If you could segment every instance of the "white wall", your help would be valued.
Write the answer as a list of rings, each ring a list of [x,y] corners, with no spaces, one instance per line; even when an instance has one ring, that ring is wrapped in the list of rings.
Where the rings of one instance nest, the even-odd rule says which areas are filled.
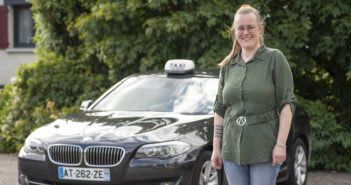
[[[14,48],[13,29],[13,8],[12,6],[8,6],[8,39],[9,45],[7,49],[0,49],[0,85],[4,85],[10,83],[12,78],[15,77],[17,69],[21,64],[35,61],[36,56],[37,55],[33,53],[34,48]],[[0,5],[4,5],[4,0],[0,0]]]
[[[7,50],[0,49],[0,85],[4,85],[9,83],[11,82],[11,78],[15,77],[16,71],[18,67],[22,64],[27,62],[31,62],[35,61],[36,54],[35,54],[31,51],[34,49],[23,49],[21,52],[21,49],[14,49],[17,51],[11,51],[11,49],[5,49]]]

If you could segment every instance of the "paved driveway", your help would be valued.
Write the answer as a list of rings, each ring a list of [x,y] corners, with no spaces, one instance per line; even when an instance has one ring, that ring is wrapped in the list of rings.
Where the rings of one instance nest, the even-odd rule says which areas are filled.
[[[307,185],[351,185],[351,174],[349,173],[334,173],[318,171],[314,171],[309,173],[308,182],[307,180]],[[17,155],[0,154],[0,184],[3,185],[18,185],[17,176]]]
[[[3,185],[18,185],[17,174],[17,157],[16,155],[0,154],[0,184]]]

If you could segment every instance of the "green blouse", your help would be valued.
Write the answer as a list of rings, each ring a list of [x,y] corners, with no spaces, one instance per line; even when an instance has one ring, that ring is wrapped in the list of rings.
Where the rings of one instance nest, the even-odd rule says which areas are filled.
[[[284,105],[290,104],[293,113],[295,109],[295,103],[293,91],[293,79],[290,67],[285,57],[282,52],[276,49],[269,48],[263,45],[258,50],[254,56],[246,64],[242,59],[240,52],[226,65],[220,69],[219,85],[214,110],[218,115],[224,118],[223,123],[222,154],[222,159],[234,162],[240,165],[264,162],[272,161],[272,152],[275,145],[279,126],[279,114]]]

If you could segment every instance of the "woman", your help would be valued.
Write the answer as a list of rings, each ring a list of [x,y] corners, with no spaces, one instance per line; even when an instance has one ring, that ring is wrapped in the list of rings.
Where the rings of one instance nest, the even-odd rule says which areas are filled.
[[[218,91],[215,106],[213,151],[211,161],[214,168],[221,169],[222,162],[230,185],[274,185],[280,166],[286,159],[286,142],[290,128],[292,117],[294,110],[293,80],[291,70],[285,57],[279,50],[266,47],[263,43],[264,22],[258,11],[249,5],[244,5],[239,8],[235,14],[233,23],[231,29],[234,40],[232,51],[220,64],[221,67]]]

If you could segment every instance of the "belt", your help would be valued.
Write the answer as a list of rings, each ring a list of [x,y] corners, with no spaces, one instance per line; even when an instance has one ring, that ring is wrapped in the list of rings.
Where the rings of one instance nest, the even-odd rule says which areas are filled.
[[[240,126],[249,125],[254,125],[264,123],[271,120],[278,118],[278,113],[276,109],[269,111],[264,113],[251,115],[240,115],[240,114],[236,116],[230,116],[229,121],[228,119],[229,123],[233,126],[236,125]]]

